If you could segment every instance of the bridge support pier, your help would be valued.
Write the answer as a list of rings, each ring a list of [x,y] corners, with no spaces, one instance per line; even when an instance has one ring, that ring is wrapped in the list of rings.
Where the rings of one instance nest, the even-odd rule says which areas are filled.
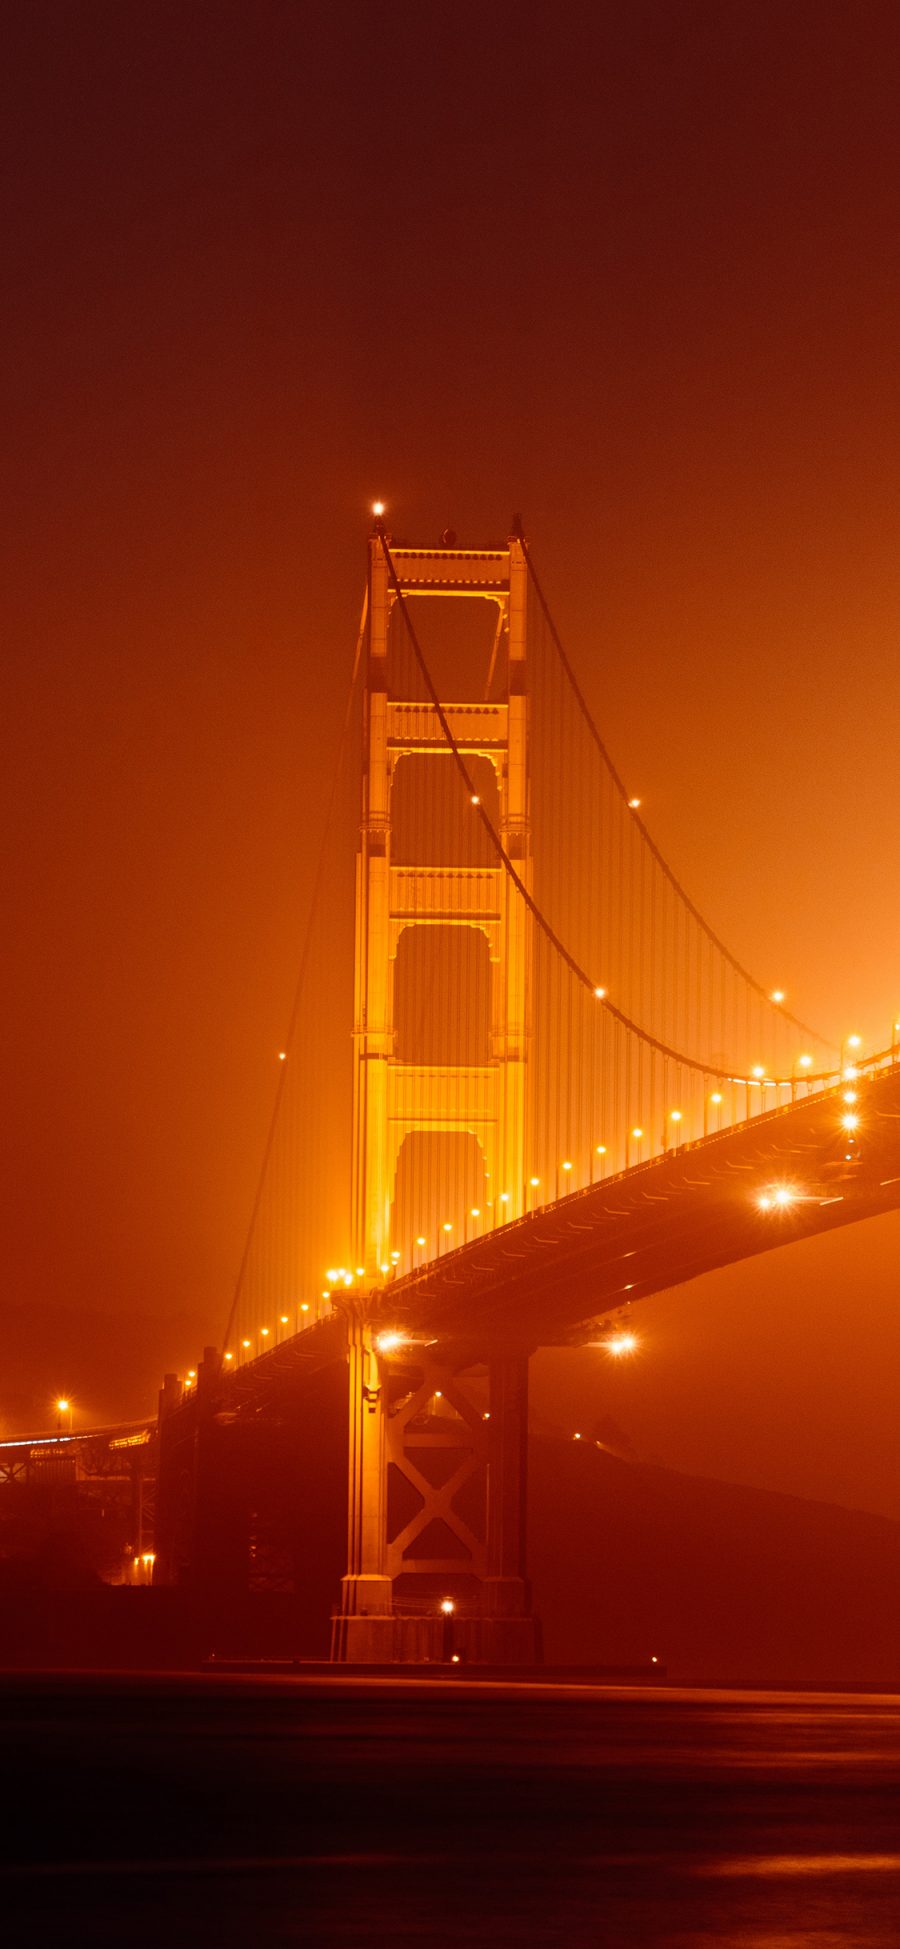
[[[332,1628],[332,1660],[364,1664],[452,1663],[533,1664],[539,1655],[539,1636],[525,1571],[525,1505],[527,1449],[527,1353],[501,1354],[479,1362],[470,1353],[413,1344],[356,1318],[350,1324],[350,1384],[348,1566]]]

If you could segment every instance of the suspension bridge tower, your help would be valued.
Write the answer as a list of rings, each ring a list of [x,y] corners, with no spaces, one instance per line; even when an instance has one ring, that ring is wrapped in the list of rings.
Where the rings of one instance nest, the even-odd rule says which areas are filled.
[[[353,1233],[359,1286],[350,1309],[349,1561],[333,1638],[333,1656],[362,1662],[426,1657],[442,1585],[461,1591],[457,1629],[466,1656],[530,1662],[536,1646],[523,1560],[528,1349],[515,1346],[424,1347],[383,1330],[393,1267],[409,1270],[411,1239],[399,1231],[400,1176],[415,1187],[415,1159],[476,1148],[485,1196],[471,1216],[486,1227],[519,1216],[524,1206],[530,989],[530,915],[497,854],[429,857],[429,819],[419,816],[415,859],[395,856],[397,780],[411,761],[437,768],[441,791],[480,833],[479,792],[468,792],[459,762],[490,789],[492,822],[524,886],[531,881],[526,663],[527,563],[519,537],[493,550],[390,545],[378,522],[369,543],[362,812],[357,868],[353,1170]],[[482,1048],[444,1043],[435,1061],[433,1036],[420,1049],[402,1021],[397,964],[419,930],[486,939],[488,1019]],[[493,605],[496,623],[484,697],[479,701],[437,703],[420,681],[412,698],[402,673],[414,670],[402,611],[416,598]],[[427,980],[415,1011],[418,1022],[439,1010],[469,1019],[461,998],[430,992]],[[421,1261],[450,1244],[433,1223],[431,1239],[417,1238]],[[430,1195],[424,1182],[406,1198],[424,1200]]]

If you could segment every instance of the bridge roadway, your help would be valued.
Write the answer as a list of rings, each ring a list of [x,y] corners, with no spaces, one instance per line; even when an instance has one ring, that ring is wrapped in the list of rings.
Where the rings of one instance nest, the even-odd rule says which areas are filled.
[[[844,1083],[693,1141],[549,1204],[370,1292],[356,1291],[348,1302],[378,1328],[446,1346],[459,1361],[471,1345],[473,1361],[488,1349],[527,1348],[589,1341],[597,1324],[624,1306],[675,1287],[714,1268],[759,1255],[776,1247],[900,1208],[900,1063],[889,1063],[856,1077],[854,1161],[846,1162]],[[263,1407],[266,1392],[316,1371],[345,1352],[344,1302],[336,1300],[336,1313],[221,1379],[231,1408]],[[759,1197],[779,1186],[791,1193],[791,1203],[761,1209]]]
[[[391,1283],[376,1297],[374,1311],[385,1327],[442,1340],[510,1343],[531,1347],[589,1339],[591,1323],[625,1305],[684,1283],[706,1271],[900,1207],[900,1067],[892,1063],[856,1077],[854,1160],[848,1164],[843,1083],[663,1154],[514,1221]],[[758,1198],[776,1186],[790,1191],[792,1202],[762,1210]]]
[[[714,1268],[759,1255],[778,1246],[900,1208],[900,1063],[857,1076],[856,1160],[847,1164],[842,1084],[670,1151],[536,1210],[366,1294],[356,1292],[350,1302],[378,1327],[451,1347],[455,1356],[483,1357],[486,1347],[526,1349],[587,1341],[598,1323],[625,1305],[675,1287]],[[266,1400],[344,1356],[347,1336],[342,1309],[243,1366],[208,1377],[220,1413],[265,1412]],[[123,1428],[80,1430],[75,1441],[137,1435],[155,1421]],[[761,1210],[759,1197],[779,1185],[793,1193],[790,1204]],[[27,1445],[0,1442],[0,1455]]]

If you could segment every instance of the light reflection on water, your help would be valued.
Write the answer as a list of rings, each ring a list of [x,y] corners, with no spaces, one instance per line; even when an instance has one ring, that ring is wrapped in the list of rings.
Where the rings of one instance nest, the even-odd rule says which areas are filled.
[[[831,1853],[826,1855],[784,1856],[741,1858],[715,1863],[698,1864],[694,1872],[703,1876],[738,1877],[774,1877],[840,1875],[889,1872],[896,1873],[900,1870],[900,1854],[871,1855]]]
[[[51,1680],[29,1690],[0,1680],[0,1725],[6,1786],[0,1834],[0,1903],[11,1944],[58,1939],[95,1948],[204,1942],[221,1949],[304,1943],[344,1949],[360,1944],[472,1944],[487,1949],[786,1949],[897,1949],[900,1944],[900,1698],[506,1686],[323,1683]]]

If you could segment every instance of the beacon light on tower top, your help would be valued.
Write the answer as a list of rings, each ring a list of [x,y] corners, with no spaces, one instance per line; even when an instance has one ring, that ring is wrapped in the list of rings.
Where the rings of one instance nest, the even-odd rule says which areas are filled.
[[[379,520],[384,516],[386,509],[385,503],[382,500],[378,499],[372,503],[372,513],[375,519]]]

